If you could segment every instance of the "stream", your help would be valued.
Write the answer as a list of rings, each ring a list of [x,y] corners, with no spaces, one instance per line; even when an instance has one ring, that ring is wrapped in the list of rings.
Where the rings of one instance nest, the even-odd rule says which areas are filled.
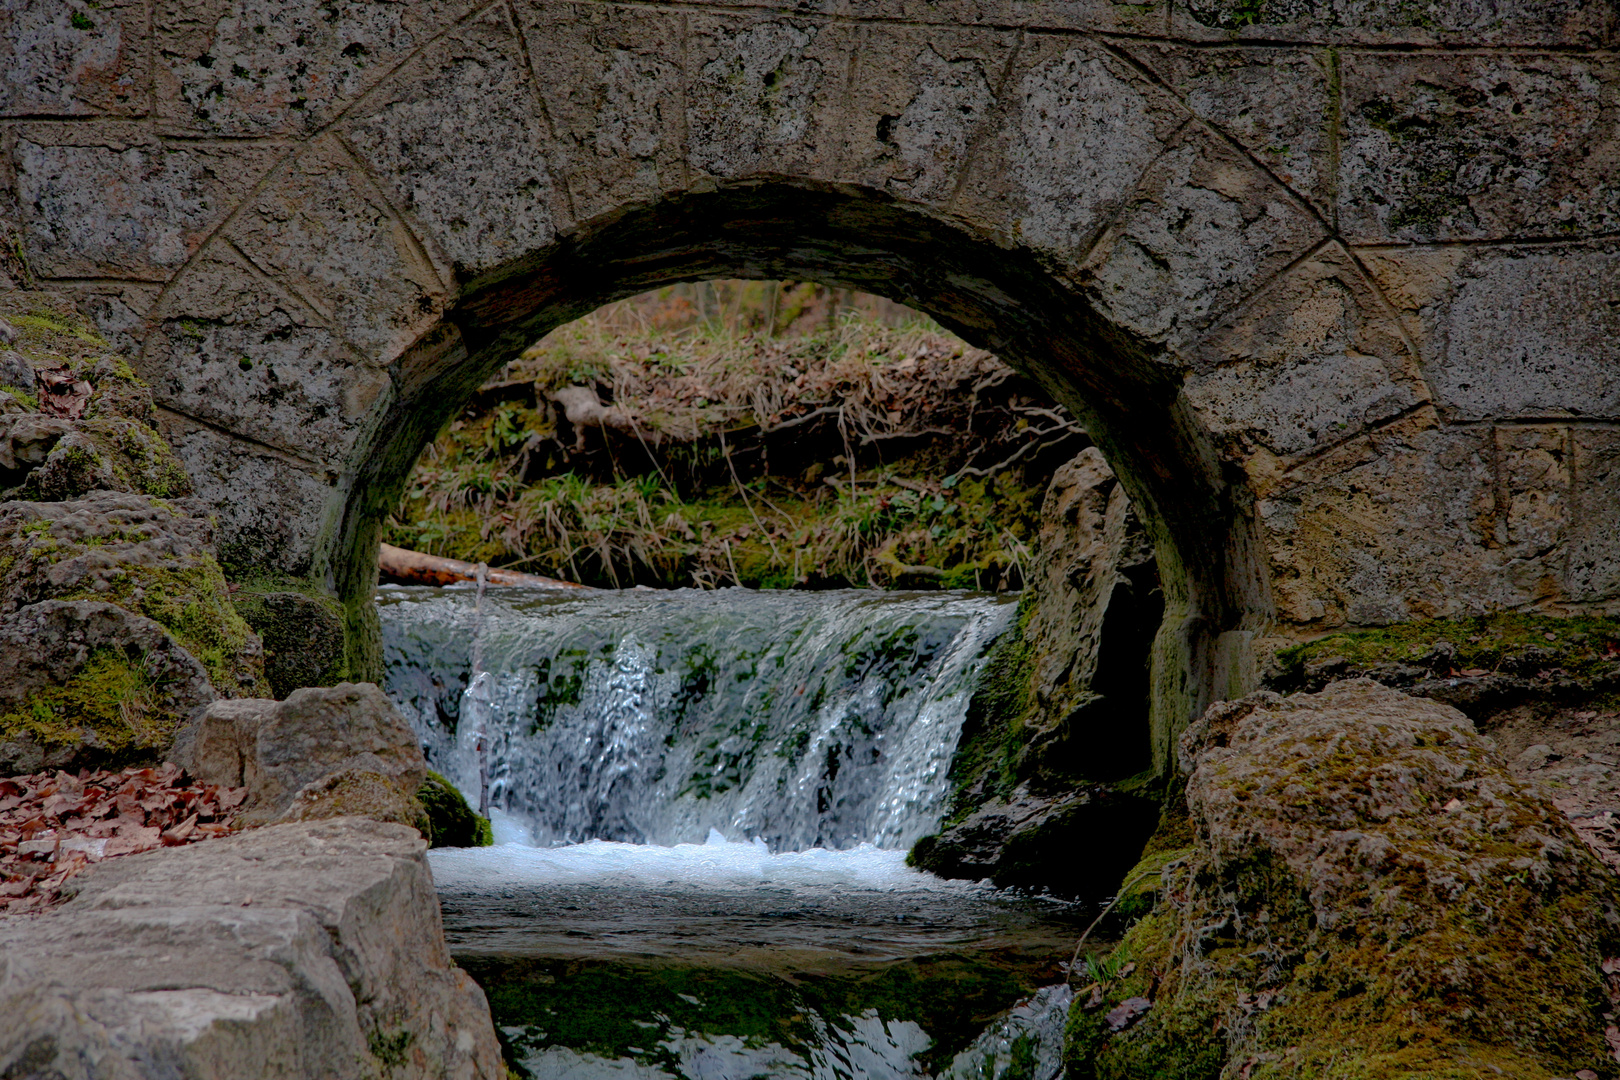
[[[420,735],[429,764],[490,812],[496,846],[430,852],[452,955],[485,989],[511,1066],[536,1080],[973,1077],[977,1080],[1056,1080],[1068,997],[1061,966],[1092,912],[1080,905],[934,877],[904,865],[915,839],[937,829],[949,793],[948,766],[990,645],[1013,624],[1017,599],[968,593],[645,591],[575,593],[388,586],[379,591],[388,691]]]

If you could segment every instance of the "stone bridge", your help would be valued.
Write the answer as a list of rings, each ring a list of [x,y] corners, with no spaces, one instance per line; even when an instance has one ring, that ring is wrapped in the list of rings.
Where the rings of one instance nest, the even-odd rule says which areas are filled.
[[[418,452],[479,382],[545,330],[611,300],[674,281],[726,276],[809,279],[868,290],[908,303],[1029,372],[1087,422],[1155,534],[1169,604],[1156,650],[1156,713],[1162,725],[1253,681],[1252,638],[1488,610],[1620,610],[1620,63],[1615,6],[1602,0],[689,0],[668,3],[246,0],[13,0],[0,15],[6,286],[71,292],[155,386],[163,427],[220,517],[223,559],[237,571],[308,578],[346,599],[363,638],[379,518],[392,507]]]

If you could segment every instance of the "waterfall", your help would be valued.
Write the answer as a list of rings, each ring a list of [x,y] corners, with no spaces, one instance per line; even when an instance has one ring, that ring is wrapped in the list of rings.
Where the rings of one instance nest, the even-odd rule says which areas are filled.
[[[487,592],[479,604],[472,589],[388,588],[379,591],[388,689],[421,738],[429,763],[475,801],[480,795],[479,736],[486,742],[488,801],[508,839],[518,835],[539,846],[600,840],[660,845],[760,839],[774,851],[856,847],[905,848],[938,824],[948,789],[947,774],[968,702],[990,645],[1011,623],[1016,606],[1010,598],[961,593],[628,591],[561,595],[513,588]],[[480,680],[470,696],[476,649]],[[470,700],[479,714],[473,722],[462,712]]]

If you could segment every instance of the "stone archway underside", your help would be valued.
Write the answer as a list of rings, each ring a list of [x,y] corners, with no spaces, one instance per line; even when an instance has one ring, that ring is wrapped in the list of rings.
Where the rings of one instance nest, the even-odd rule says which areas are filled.
[[[1228,0],[1120,5],[1097,0],[896,0],[619,5],[602,2],[215,2],[204,9],[111,5],[80,13],[39,0],[14,9],[0,66],[12,285],[68,291],[133,354],[158,395],[164,428],[220,517],[223,556],[238,569],[311,579],[365,610],[373,529],[426,437],[508,350],[604,301],[670,280],[732,275],[817,278],[906,300],[1028,370],[1088,421],[1156,534],[1171,610],[1156,653],[1160,743],[1200,703],[1246,685],[1248,636],[1502,609],[1620,609],[1620,251],[1620,72],[1611,4],[1430,4],[1420,20],[1392,1],[1305,17]]]

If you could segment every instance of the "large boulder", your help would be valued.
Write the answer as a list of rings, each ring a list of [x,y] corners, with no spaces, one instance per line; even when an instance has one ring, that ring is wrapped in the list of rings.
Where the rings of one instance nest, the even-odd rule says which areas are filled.
[[[0,775],[12,775],[50,768],[104,767],[165,758],[179,731],[215,697],[203,666],[158,623],[111,604],[92,601],[43,601],[0,616]]]
[[[498,1080],[505,1070],[483,991],[450,961],[422,840],[401,826],[343,819],[252,830],[230,838],[105,861],[85,874],[77,898],[43,916],[0,919],[0,1076],[88,1080],[92,1078],[173,1076],[209,1080],[369,1077]]]
[[[1546,1078],[1614,1074],[1604,1034],[1620,996],[1613,958],[1620,953],[1620,900],[1615,879],[1535,786],[1514,777],[1461,712],[1360,678],[1285,698],[1269,691],[1213,707],[1181,740],[1191,842],[1178,851],[1157,851],[1125,891],[1141,894],[1141,877],[1151,876],[1150,900],[1111,958],[1092,967],[1098,981],[1078,995],[1069,1026],[1068,1076],[1085,1078],[1350,1077]]]
[[[425,813],[415,794],[428,775],[425,760],[412,728],[376,685],[343,683],[333,688],[299,688],[282,701],[254,699],[220,700],[202,712],[176,748],[176,759],[201,782],[249,788],[242,819],[249,823],[320,818],[356,814],[408,824],[426,830]]]
[[[217,691],[230,697],[265,692],[261,642],[231,606],[228,587],[212,552],[212,526],[208,518],[187,513],[182,506],[135,494],[97,491],[81,499],[62,502],[17,501],[0,504],[0,615],[48,599],[89,599],[116,604],[162,625],[204,665]]]

